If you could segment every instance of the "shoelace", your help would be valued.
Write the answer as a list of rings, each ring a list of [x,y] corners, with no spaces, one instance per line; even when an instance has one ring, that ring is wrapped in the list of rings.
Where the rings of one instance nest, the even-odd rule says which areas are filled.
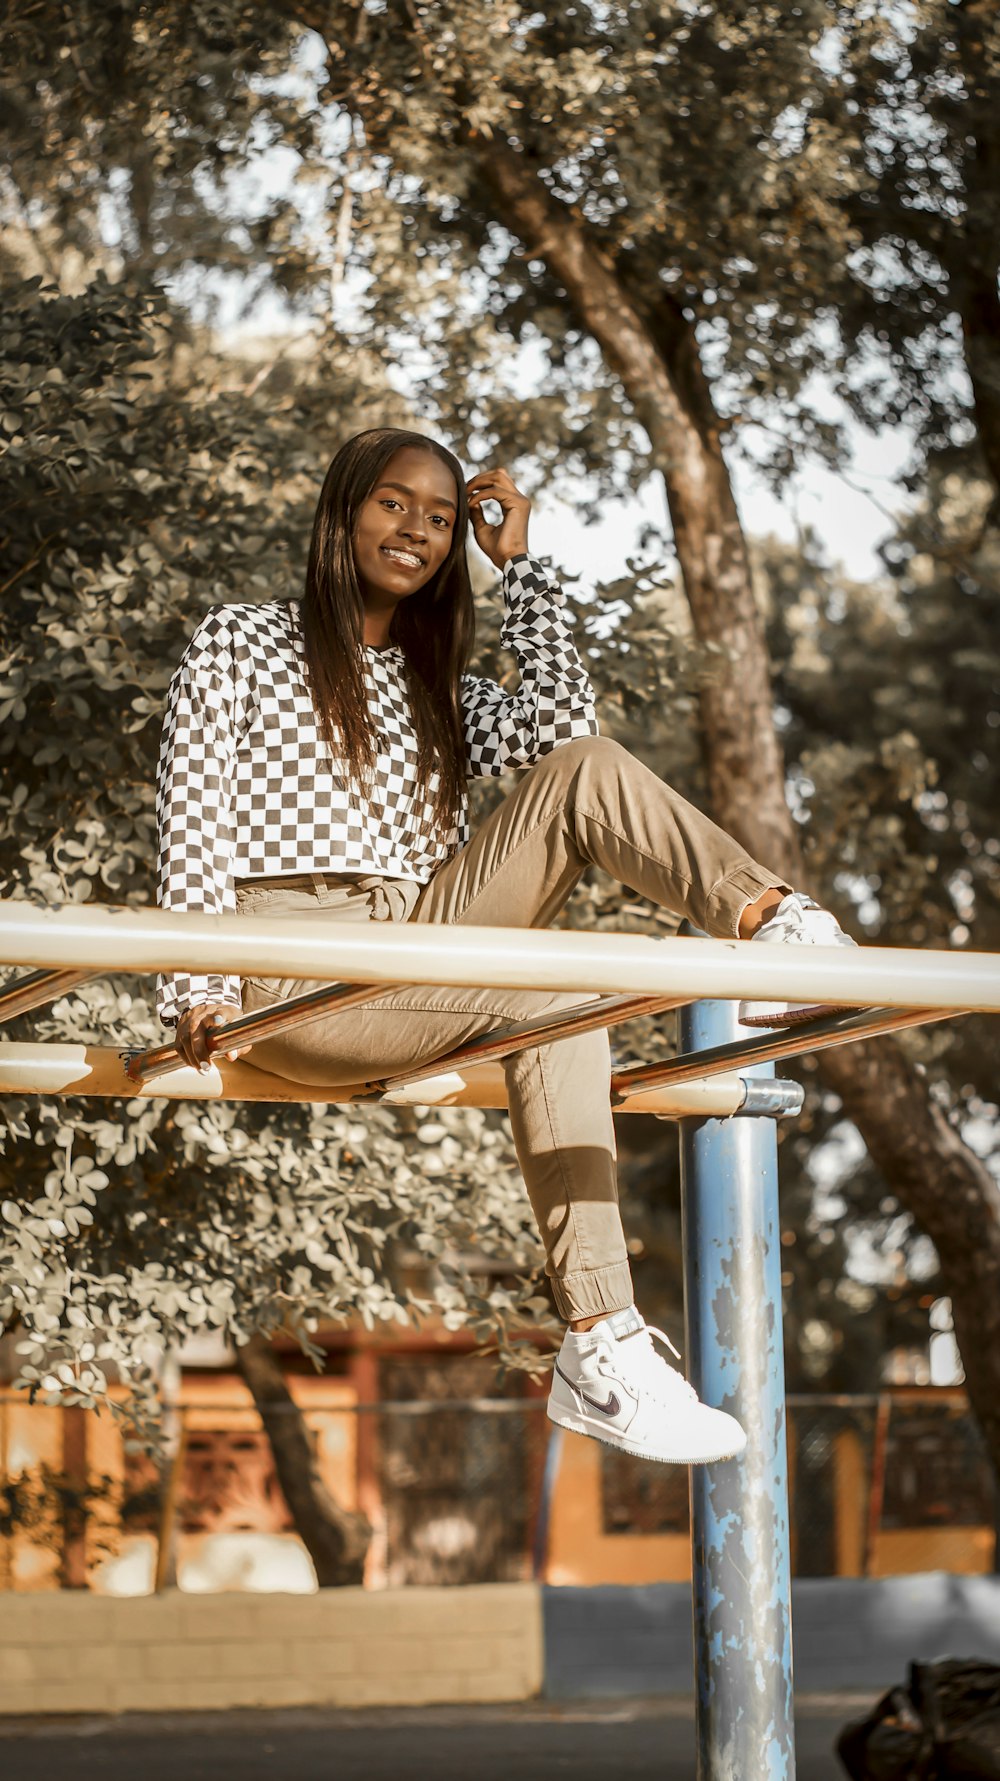
[[[633,1345],[629,1351],[630,1369],[634,1366],[638,1381],[653,1398],[665,1404],[680,1393],[698,1402],[698,1395],[694,1387],[675,1369],[656,1353],[650,1338],[656,1336],[680,1361],[681,1355],[666,1334],[654,1326],[646,1325],[643,1330],[626,1339]],[[602,1344],[598,1349],[598,1357],[602,1364],[612,1360],[614,1351],[610,1345]]]

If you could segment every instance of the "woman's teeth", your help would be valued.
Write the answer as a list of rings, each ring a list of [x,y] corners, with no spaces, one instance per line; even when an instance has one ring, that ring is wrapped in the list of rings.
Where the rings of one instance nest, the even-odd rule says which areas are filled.
[[[414,568],[423,566],[420,558],[413,554],[387,547],[382,547],[384,554],[404,566]]]

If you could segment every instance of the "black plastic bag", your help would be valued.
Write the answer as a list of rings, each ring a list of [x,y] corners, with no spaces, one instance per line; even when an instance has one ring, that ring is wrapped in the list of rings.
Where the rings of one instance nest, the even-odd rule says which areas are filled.
[[[866,1719],[846,1726],[836,1742],[836,1752],[852,1781],[1000,1781],[1000,1666],[976,1660],[945,1660],[934,1664],[911,1664],[908,1685],[887,1691]]]

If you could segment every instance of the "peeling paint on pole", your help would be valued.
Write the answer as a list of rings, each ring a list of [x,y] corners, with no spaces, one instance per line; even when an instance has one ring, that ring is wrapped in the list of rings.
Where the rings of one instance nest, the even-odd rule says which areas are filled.
[[[727,1119],[683,1120],[680,1125],[688,1374],[705,1402],[733,1413],[747,1430],[748,1446],[739,1459],[691,1469],[694,1645],[699,1781],[791,1781],[795,1774],[792,1678],[787,1478],[776,1132],[772,1118],[740,1115]],[[702,1002],[681,1011],[682,1049],[706,1049],[741,1037],[735,1002]],[[750,1072],[756,1078],[774,1076],[767,1063]]]

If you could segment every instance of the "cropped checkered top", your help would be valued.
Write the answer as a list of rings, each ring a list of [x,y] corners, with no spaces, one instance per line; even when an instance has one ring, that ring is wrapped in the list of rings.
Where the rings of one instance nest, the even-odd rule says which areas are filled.
[[[416,779],[417,751],[401,648],[366,649],[366,683],[379,746],[370,793],[363,802],[347,778],[347,766],[321,739],[305,674],[297,601],[213,605],[194,632],[168,687],[157,773],[156,806],[159,852],[157,900],[161,907],[217,913],[235,911],[237,879],[315,871],[354,873],[426,882],[470,838],[466,798],[450,831],[439,827]],[[515,655],[521,676],[517,691],[508,693],[492,680],[466,675],[461,682],[469,776],[483,777],[531,764],[566,740],[597,733],[593,691],[575,646],[565,611],[565,596],[536,559],[525,553],[507,560],[503,573],[504,616],[500,642]],[[164,1025],[173,1026],[186,1006],[212,1000],[240,1005],[240,978],[212,973],[160,975],[156,987],[156,1009]]]

